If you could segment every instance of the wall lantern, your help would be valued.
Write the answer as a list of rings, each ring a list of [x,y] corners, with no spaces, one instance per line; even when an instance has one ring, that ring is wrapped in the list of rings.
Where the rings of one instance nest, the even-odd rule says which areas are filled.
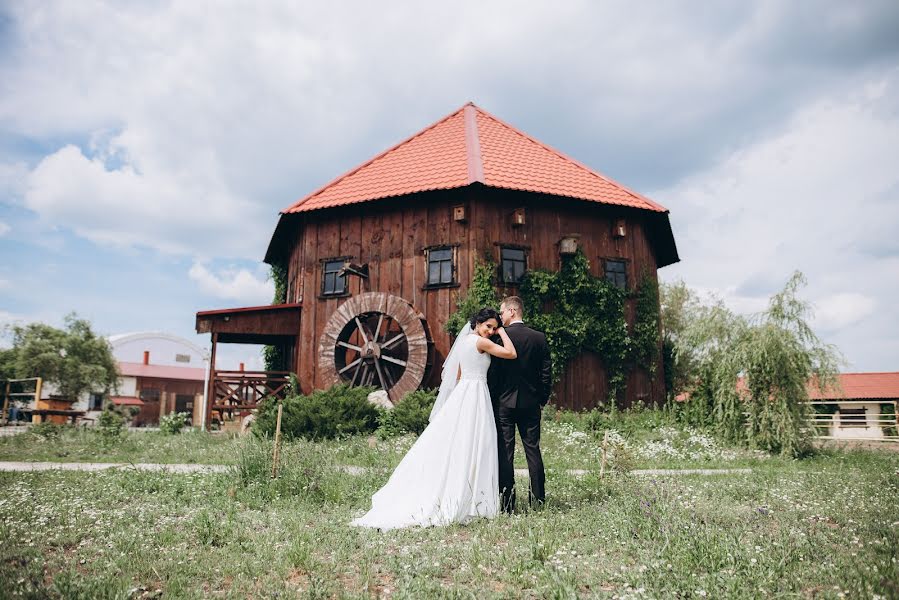
[[[621,238],[625,237],[626,233],[626,226],[625,219],[617,219],[614,225],[612,233],[614,238]]]
[[[573,255],[577,253],[578,248],[579,234],[568,234],[560,239],[559,244],[559,251],[560,255]]]
[[[518,227],[522,226],[526,224],[526,215],[525,208],[521,207],[514,210],[512,214],[512,227]]]
[[[452,207],[452,211],[453,219],[456,222],[463,223],[467,221],[466,207],[463,203],[463,205],[456,205]]]

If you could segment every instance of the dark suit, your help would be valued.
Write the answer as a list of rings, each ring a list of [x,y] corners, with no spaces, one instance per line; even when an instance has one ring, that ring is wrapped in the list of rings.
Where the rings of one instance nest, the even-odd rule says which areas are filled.
[[[527,461],[530,479],[530,500],[545,502],[545,473],[539,444],[541,409],[548,401],[551,391],[551,359],[545,335],[520,323],[514,323],[505,329],[515,348],[518,356],[515,360],[493,359],[488,374],[488,381],[497,429],[499,462],[499,482],[503,509],[507,511],[513,510],[515,505],[514,470],[515,430],[520,434]]]

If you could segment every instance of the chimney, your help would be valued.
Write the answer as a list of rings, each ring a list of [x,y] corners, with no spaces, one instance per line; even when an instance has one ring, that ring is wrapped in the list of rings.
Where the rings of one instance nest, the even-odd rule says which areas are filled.
[[[145,365],[149,365],[150,353],[147,349],[143,353],[143,364]]]
[[[240,372],[244,372],[245,368],[245,364],[242,362],[240,362],[239,365],[239,370]]]

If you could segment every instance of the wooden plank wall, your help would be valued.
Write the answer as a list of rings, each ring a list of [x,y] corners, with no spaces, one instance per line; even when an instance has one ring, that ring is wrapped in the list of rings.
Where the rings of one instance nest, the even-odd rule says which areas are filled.
[[[436,386],[439,382],[439,370],[450,344],[450,336],[442,330],[448,317],[455,309],[455,297],[466,290],[476,257],[487,255],[499,262],[499,242],[528,247],[528,268],[559,269],[558,241],[565,234],[580,234],[580,244],[591,263],[592,274],[602,276],[602,258],[625,258],[628,262],[628,283],[632,290],[644,268],[655,278],[657,265],[650,241],[646,238],[639,211],[553,197],[478,188],[444,192],[433,192],[397,199],[377,201],[306,214],[298,225],[289,259],[290,301],[303,301],[296,369],[304,392],[323,385],[316,365],[319,340],[325,324],[344,298],[320,298],[321,258],[350,256],[359,263],[368,263],[370,278],[364,283],[357,277],[350,277],[350,292],[385,291],[403,297],[426,316],[435,347],[435,364],[425,385]],[[607,381],[600,357],[588,353],[573,361],[556,388],[558,405],[579,410],[591,408],[606,397]],[[458,244],[457,271],[458,288],[425,289],[426,269],[423,248],[443,244]],[[660,367],[653,382],[644,371],[630,374],[625,405],[641,397],[660,402],[664,393]],[[469,214],[466,224],[452,221],[451,206],[465,203]],[[523,227],[513,227],[510,220],[514,208],[525,206],[527,222]],[[627,234],[622,238],[612,238],[612,226],[618,218],[626,218]],[[633,300],[628,300],[627,318],[633,322]],[[500,288],[503,294],[516,294],[515,287]]]

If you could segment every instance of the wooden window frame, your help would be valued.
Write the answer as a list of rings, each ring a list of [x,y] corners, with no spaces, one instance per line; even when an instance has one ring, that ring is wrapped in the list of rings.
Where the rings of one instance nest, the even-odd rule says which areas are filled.
[[[628,273],[630,260],[622,257],[601,257],[603,268],[603,277],[608,281],[623,291],[629,291],[629,280]],[[624,276],[623,286],[618,284],[618,282],[609,278],[609,274],[610,272],[608,266],[610,262],[619,263],[623,264],[623,273],[619,273]],[[619,274],[616,270],[615,274]]]
[[[500,283],[505,287],[516,287],[520,285],[521,281],[509,281],[505,279],[505,274],[503,252],[505,250],[519,250],[523,252],[524,269],[522,273],[522,279],[528,271],[529,258],[530,250],[530,246],[497,242],[494,244],[498,247],[499,259],[498,263],[499,271],[498,278]]]
[[[325,292],[325,275],[335,271],[326,271],[326,267],[328,263],[340,262],[341,266],[347,261],[352,260],[353,256],[338,256],[336,257],[330,257],[319,259],[321,273],[320,276],[320,283],[319,298],[322,299],[346,297],[350,295],[349,286],[346,276],[343,277],[343,290],[339,292]],[[340,278],[335,275],[335,280]]]
[[[425,262],[425,274],[426,282],[422,289],[427,290],[460,287],[458,279],[458,250],[459,244],[441,244],[439,245],[433,245],[422,248],[423,255]],[[451,265],[451,282],[430,283],[430,253],[437,250],[451,250],[451,255],[450,259]]]

